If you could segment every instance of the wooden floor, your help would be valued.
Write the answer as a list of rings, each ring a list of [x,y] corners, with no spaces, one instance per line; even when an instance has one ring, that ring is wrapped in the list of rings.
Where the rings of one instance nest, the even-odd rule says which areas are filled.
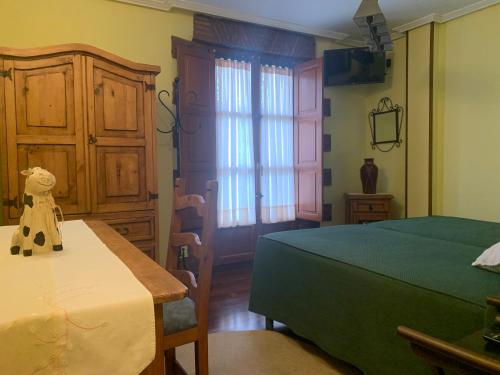
[[[227,265],[215,267],[213,272],[209,311],[209,332],[262,329],[265,329],[265,319],[261,316],[248,311],[248,307],[251,284],[252,263],[238,263],[240,264]]]

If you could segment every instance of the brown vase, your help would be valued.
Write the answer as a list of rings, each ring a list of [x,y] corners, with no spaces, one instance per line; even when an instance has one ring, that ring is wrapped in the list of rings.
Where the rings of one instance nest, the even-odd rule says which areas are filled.
[[[360,169],[360,173],[363,191],[364,194],[376,194],[376,188],[378,173],[378,167],[374,163],[374,158],[366,158],[364,163]]]

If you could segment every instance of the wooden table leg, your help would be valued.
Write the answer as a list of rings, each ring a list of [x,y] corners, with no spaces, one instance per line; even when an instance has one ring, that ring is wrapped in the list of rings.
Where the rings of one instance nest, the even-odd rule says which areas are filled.
[[[164,352],[164,345],[163,341],[164,335],[163,309],[163,304],[155,304],[155,320],[156,342],[156,354],[155,359],[152,364],[153,366],[153,373],[156,375],[165,375]]]
[[[154,304],[155,320],[156,349],[155,358],[151,364],[140,374],[143,375],[165,375],[165,365],[164,360],[163,339],[164,335],[163,318],[163,304]]]

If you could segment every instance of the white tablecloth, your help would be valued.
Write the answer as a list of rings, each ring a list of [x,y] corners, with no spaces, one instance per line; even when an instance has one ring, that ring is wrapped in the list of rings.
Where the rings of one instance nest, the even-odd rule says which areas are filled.
[[[154,308],[151,294],[133,275],[129,269],[107,248],[83,221],[70,221],[63,224],[63,251],[28,257],[10,254],[10,242],[15,226],[0,226],[0,375],[46,374],[107,374],[138,374],[153,360],[155,351]]]

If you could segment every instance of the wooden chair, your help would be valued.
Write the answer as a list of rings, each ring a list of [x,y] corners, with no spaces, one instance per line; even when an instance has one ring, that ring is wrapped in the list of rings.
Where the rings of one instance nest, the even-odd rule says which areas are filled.
[[[408,340],[414,353],[426,361],[434,375],[446,375],[445,369],[451,370],[453,374],[470,375],[496,375],[500,374],[500,361],[490,356],[478,353],[422,333],[404,326],[399,326],[397,331],[400,336]],[[482,330],[472,335],[475,340],[482,340]]]
[[[208,308],[211,282],[213,259],[213,242],[216,226],[217,216],[217,181],[207,181],[205,198],[199,195],[185,195],[185,181],[177,178],[175,186],[169,247],[167,255],[167,270],[188,287],[188,297],[183,300],[164,304],[164,345],[167,374],[173,374],[177,365],[175,359],[175,348],[182,345],[193,342],[195,343],[195,353],[196,375],[208,375]],[[192,208],[202,219],[201,240],[196,233],[182,232],[182,211]],[[188,246],[189,256],[196,259],[198,267],[196,278],[192,272],[181,268],[183,258],[181,254],[183,246]]]
[[[496,375],[500,374],[500,348],[491,346],[491,344],[486,344],[483,338],[484,330],[477,331],[466,337],[460,340],[458,344],[453,344],[436,338],[404,326],[400,326],[397,330],[397,334],[409,341],[413,352],[427,362],[431,369],[434,375],[446,375],[445,369],[451,370],[453,374],[488,375]],[[489,297],[486,302],[495,309],[498,315],[492,316],[491,327],[500,327],[500,297]]]

